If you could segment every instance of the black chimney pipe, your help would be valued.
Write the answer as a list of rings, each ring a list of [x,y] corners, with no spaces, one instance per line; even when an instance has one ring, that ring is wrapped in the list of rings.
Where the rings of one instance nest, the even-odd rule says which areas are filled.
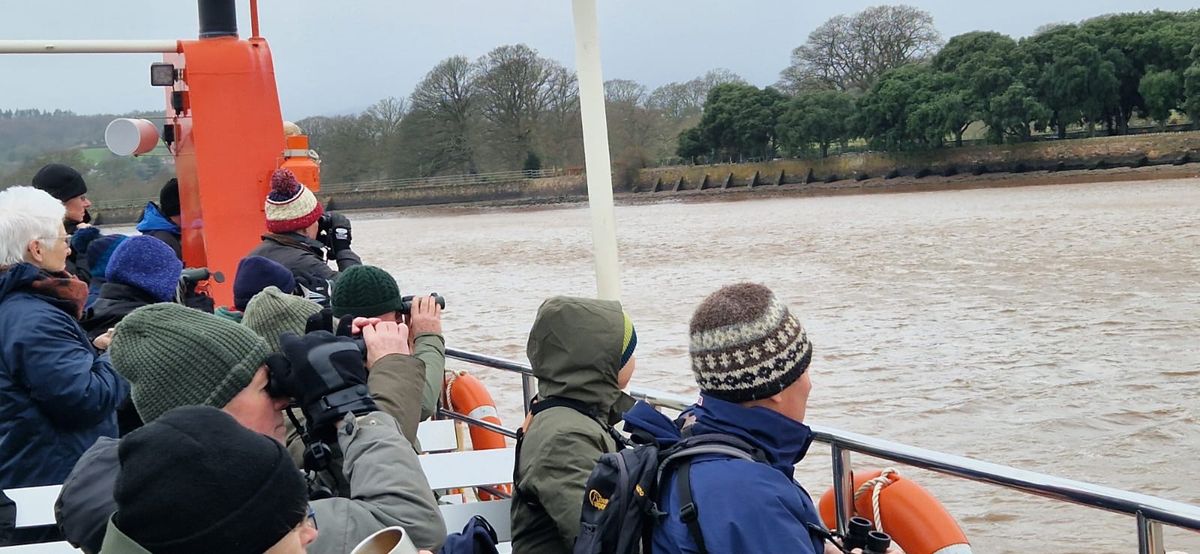
[[[203,39],[229,36],[238,37],[235,0],[199,0],[199,38]]]

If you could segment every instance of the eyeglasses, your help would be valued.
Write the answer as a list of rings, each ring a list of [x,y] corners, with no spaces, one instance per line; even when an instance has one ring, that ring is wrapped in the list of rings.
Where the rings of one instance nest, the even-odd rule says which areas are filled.
[[[64,244],[69,244],[71,239],[71,235],[62,235],[64,236],[43,237],[39,237],[38,240],[47,241],[60,241]]]
[[[315,511],[310,503],[306,507],[306,518],[304,524],[314,530],[318,530]]]

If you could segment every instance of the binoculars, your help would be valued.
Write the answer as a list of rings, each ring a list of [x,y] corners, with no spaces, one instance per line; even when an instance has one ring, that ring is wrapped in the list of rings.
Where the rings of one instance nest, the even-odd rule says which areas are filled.
[[[856,548],[862,549],[863,554],[885,554],[892,542],[890,536],[886,533],[874,530],[871,522],[865,518],[858,516],[850,518],[848,526],[848,532],[843,542],[844,552],[850,552]]]
[[[415,296],[412,295],[401,296],[401,302],[400,313],[406,315],[411,315],[412,303]],[[438,306],[445,310],[446,303],[445,298],[434,291],[429,296],[433,297]]]

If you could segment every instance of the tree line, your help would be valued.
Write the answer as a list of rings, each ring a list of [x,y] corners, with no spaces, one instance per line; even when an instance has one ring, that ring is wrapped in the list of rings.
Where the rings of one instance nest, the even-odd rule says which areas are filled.
[[[910,149],[961,145],[970,134],[994,143],[1032,140],[1041,133],[1064,138],[1069,132],[1125,134],[1135,117],[1163,124],[1200,113],[1200,11],[1128,13],[1045,27],[1020,40],[995,32],[970,32],[943,41],[927,11],[896,4],[835,17],[816,28],[795,51],[776,84],[759,89],[727,69],[715,69],[693,79],[650,88],[633,80],[615,79],[605,82],[610,145],[618,182],[627,181],[638,168],[668,160],[704,162],[787,156],[828,155],[832,150],[853,148]],[[481,57],[450,56],[432,67],[408,95],[384,98],[359,114],[310,117],[297,121],[322,157],[322,180],[332,183],[584,165],[577,84],[573,71],[524,44],[499,46]],[[0,111],[0,186],[23,181],[47,160],[79,165],[108,197],[152,196],[171,168],[151,158],[120,159],[72,149],[98,145],[110,116],[76,116],[70,112]]]
[[[1000,33],[977,31],[952,37],[943,44],[928,13],[906,6],[880,6],[829,20],[810,34],[806,43],[792,51],[792,62],[774,87],[759,88],[745,83],[717,86],[708,93],[700,123],[678,135],[677,155],[695,161],[732,160],[776,156],[828,155],[830,147],[860,141],[879,149],[937,148],[952,143],[960,147],[971,125],[983,125],[986,140],[993,143],[1028,141],[1043,131],[1065,139],[1069,128],[1083,128],[1090,134],[1124,135],[1135,116],[1163,125],[1182,114],[1200,121],[1200,10],[1174,13],[1161,11],[1103,16],[1077,23],[1046,26],[1020,41]]]

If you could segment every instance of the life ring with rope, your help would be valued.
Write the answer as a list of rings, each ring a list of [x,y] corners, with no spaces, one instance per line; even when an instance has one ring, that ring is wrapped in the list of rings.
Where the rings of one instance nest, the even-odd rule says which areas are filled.
[[[915,482],[901,476],[892,468],[853,473],[854,499],[854,514],[870,520],[875,528],[888,534],[908,554],[971,554],[972,550],[966,537],[955,519],[930,492]],[[836,509],[834,492],[832,487],[821,496],[819,510],[822,521],[829,528],[836,527]]]
[[[466,371],[451,371],[446,374],[443,390],[443,404],[448,410],[499,426],[502,425],[494,400],[481,381]],[[506,437],[500,433],[469,424],[469,431],[473,450],[502,449],[507,448]],[[492,500],[500,498],[480,488],[476,492],[479,500]],[[493,488],[511,496],[512,489],[511,484],[498,484]]]

